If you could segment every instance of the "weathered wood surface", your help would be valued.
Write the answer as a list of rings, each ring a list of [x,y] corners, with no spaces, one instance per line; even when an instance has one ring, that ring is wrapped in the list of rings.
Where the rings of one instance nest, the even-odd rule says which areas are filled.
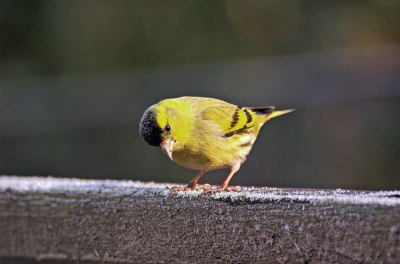
[[[172,195],[167,188],[172,185],[122,181],[103,181],[30,177],[4,177],[0,178],[0,258],[62,259],[66,260],[147,263],[186,263],[225,262],[298,263],[398,263],[400,259],[400,191],[371,192],[340,190],[307,190],[264,188],[248,188],[238,193],[224,193],[200,197],[200,190]]]

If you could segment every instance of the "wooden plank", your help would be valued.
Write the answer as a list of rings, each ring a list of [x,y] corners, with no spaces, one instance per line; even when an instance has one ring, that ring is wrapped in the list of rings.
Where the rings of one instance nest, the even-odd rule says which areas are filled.
[[[107,181],[30,177],[13,177],[1,176],[0,181],[0,258],[24,258],[60,260],[147,263],[242,262],[301,263],[397,263],[400,258],[400,191],[371,192],[367,191],[286,189],[270,188],[246,188],[240,193],[224,193],[201,197],[201,191],[173,194],[166,188],[173,184],[160,184],[126,181]]]

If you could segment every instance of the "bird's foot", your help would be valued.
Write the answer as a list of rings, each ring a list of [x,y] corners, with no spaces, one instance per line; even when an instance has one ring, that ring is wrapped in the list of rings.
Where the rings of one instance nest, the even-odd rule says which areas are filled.
[[[233,191],[237,192],[241,191],[241,187],[240,186],[237,186],[233,187],[227,187],[223,188],[221,187],[214,189],[211,188],[205,189],[201,195],[201,196],[211,193],[211,194],[218,193],[224,191],[229,191],[227,192]]]
[[[191,186],[181,187],[172,187],[171,190],[172,193],[177,193],[179,191],[184,191],[197,190],[204,189],[206,190],[211,188],[211,185],[209,184],[203,184],[201,185],[196,185],[192,187]]]

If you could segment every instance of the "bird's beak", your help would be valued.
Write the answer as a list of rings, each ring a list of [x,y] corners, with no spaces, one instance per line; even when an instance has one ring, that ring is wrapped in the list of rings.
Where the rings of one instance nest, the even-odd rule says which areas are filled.
[[[172,160],[173,160],[172,156],[173,146],[174,141],[171,139],[167,139],[163,141],[160,145],[161,148],[166,155]]]

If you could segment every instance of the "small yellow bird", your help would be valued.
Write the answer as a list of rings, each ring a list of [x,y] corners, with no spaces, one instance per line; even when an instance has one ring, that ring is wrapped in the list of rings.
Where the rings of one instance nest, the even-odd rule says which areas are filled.
[[[238,187],[228,187],[228,184],[234,173],[238,171],[241,165],[245,160],[251,149],[262,125],[271,118],[294,111],[294,109],[279,111],[274,111],[275,107],[271,106],[265,107],[240,107],[217,99],[198,97],[182,97],[173,99],[166,99],[150,107],[145,111],[140,124],[140,134],[149,145],[161,148],[171,160],[187,168],[202,171],[184,188],[176,187],[172,188],[173,192],[197,189],[206,189],[202,194],[224,191],[239,191]],[[221,186],[216,189],[212,189],[209,184],[197,185],[196,183],[204,173],[210,170],[220,169],[231,167],[231,172]]]

